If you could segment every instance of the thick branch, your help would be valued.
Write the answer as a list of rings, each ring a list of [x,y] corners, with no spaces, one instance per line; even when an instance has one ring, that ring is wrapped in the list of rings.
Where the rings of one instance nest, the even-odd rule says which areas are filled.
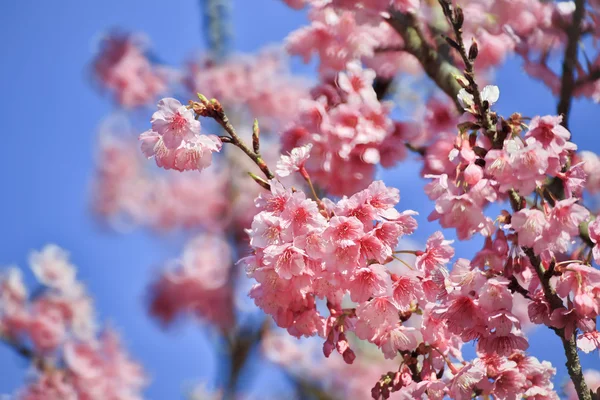
[[[566,358],[567,358],[566,365],[568,372],[580,400],[592,400],[592,395],[584,379],[582,370],[578,354],[577,346],[575,338],[575,333],[570,337],[566,337],[564,328],[554,329],[554,331],[560,338],[562,342]],[[553,310],[558,309],[563,307],[563,303],[550,283],[550,277],[546,272],[539,258],[535,256],[532,249],[526,249],[526,253],[535,269],[546,298]]]
[[[457,95],[461,87],[458,83],[455,77],[463,74],[448,60],[442,57],[436,49],[428,42],[415,17],[411,14],[405,14],[392,10],[390,13],[390,17],[387,21],[404,40],[404,46],[403,50],[417,58],[426,73],[437,85],[442,90],[451,98],[456,105],[459,111],[463,113],[463,109],[457,99]]]
[[[560,98],[556,113],[563,116],[562,125],[568,129],[568,120],[574,91],[576,82],[575,79],[575,72],[578,56],[578,43],[581,36],[581,29],[582,23],[585,13],[585,0],[575,0],[576,7],[572,17],[572,22],[567,32],[568,39],[562,66],[562,72]]]

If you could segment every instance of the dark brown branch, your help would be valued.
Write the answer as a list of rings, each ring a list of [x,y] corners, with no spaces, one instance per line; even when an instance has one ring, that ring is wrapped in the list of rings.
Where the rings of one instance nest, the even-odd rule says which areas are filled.
[[[567,31],[568,40],[563,61],[561,82],[560,97],[557,109],[557,114],[563,115],[562,125],[568,129],[568,122],[571,106],[573,94],[575,87],[575,69],[577,64],[578,54],[578,47],[581,34],[581,28],[585,13],[585,0],[575,0],[576,7],[572,17],[572,22]]]
[[[455,40],[449,41],[458,52],[465,66],[464,75],[469,84],[467,91],[473,95],[473,101],[476,108],[478,121],[483,128],[486,134],[490,139],[494,140],[496,133],[496,127],[492,120],[489,109],[489,104],[484,104],[479,87],[475,79],[474,62],[477,55],[477,44],[473,43],[470,49],[467,52],[462,34],[462,27],[464,19],[462,11],[459,7],[453,8],[452,4],[447,0],[438,0],[443,9],[447,19],[451,26],[455,36]]]
[[[511,276],[510,278],[510,282],[508,286],[508,288],[512,293],[516,292],[520,294],[527,299],[532,299],[527,289],[524,288],[520,285],[515,276]]]
[[[4,342],[8,346],[15,350],[17,354],[28,360],[32,362],[38,370],[43,371],[50,371],[54,369],[54,366],[48,361],[44,358],[37,355],[29,348],[20,343],[13,339],[6,336],[0,332],[0,342]]]
[[[566,364],[567,369],[576,391],[580,400],[592,400],[592,395],[585,381],[580,363],[575,336],[575,332],[571,337],[566,337],[564,328],[554,329],[555,334],[562,340],[565,355],[567,359]],[[550,305],[552,310],[563,308],[563,302],[557,294],[553,287],[551,286],[550,279],[541,261],[535,255],[531,248],[525,250],[526,253],[539,278],[546,299]]]
[[[593,69],[586,75],[577,79],[574,84],[575,85],[575,89],[577,89],[587,84],[594,82],[599,79],[600,79],[600,68],[595,68],[597,69]]]
[[[390,10],[390,17],[386,20],[404,40],[404,50],[417,58],[426,73],[437,85],[442,90],[451,98],[460,112],[463,112],[463,109],[458,101],[456,96],[461,88],[455,77],[463,74],[448,60],[442,57],[439,53],[427,40],[414,15],[401,13],[395,10]]]

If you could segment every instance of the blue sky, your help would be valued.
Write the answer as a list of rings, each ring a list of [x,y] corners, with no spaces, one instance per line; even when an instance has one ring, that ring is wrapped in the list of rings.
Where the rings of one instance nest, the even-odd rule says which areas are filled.
[[[0,2],[0,34],[4,37],[0,76],[3,145],[0,160],[0,250],[0,265],[17,264],[25,268],[27,253],[51,241],[69,250],[83,280],[95,299],[100,318],[118,328],[133,356],[142,361],[154,380],[146,393],[150,399],[178,399],[186,386],[216,373],[209,340],[197,324],[188,323],[168,332],[162,331],[145,313],[145,289],[152,275],[164,259],[177,255],[182,243],[177,235],[159,237],[142,231],[120,236],[102,228],[89,211],[90,180],[94,169],[96,130],[99,123],[112,109],[111,102],[95,93],[86,71],[97,35],[113,26],[146,33],[160,59],[171,65],[181,65],[193,51],[204,45],[201,35],[201,20],[197,0],[160,1],[156,0],[106,0],[94,2],[77,0],[47,1],[22,0]],[[279,0],[235,0],[232,16],[235,29],[235,48],[245,52],[254,51],[267,44],[281,41],[289,31],[303,24],[305,15],[286,8]],[[556,101],[543,86],[524,77],[517,62],[511,60],[498,74],[497,83],[502,89],[498,109],[504,115],[516,111],[529,115],[554,113]],[[419,192],[423,183],[417,178],[416,163],[409,163],[409,167],[383,172],[383,178],[400,188],[402,195],[401,207],[422,210],[419,220],[423,225],[414,239],[422,240],[439,228],[437,224],[426,224],[426,200]],[[571,129],[580,148],[600,151],[597,139],[597,105],[577,101],[572,114]],[[0,393],[9,393],[19,386],[25,371],[25,363],[8,348],[0,346]],[[562,349],[556,336],[541,328],[530,343],[533,355],[552,362],[558,368],[559,380],[565,377]],[[598,353],[584,357],[584,366],[600,368]],[[461,243],[456,246],[458,256],[470,257],[475,249]]]

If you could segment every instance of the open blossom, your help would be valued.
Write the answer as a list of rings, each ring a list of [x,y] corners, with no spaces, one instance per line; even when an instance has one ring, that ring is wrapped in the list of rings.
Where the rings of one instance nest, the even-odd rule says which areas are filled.
[[[51,244],[44,247],[41,252],[32,252],[29,259],[32,269],[38,280],[49,287],[54,287],[59,289],[68,287],[74,284],[75,280],[75,268],[68,260],[68,253],[56,245]]]
[[[305,167],[313,181],[328,192],[334,195],[352,194],[366,188],[374,177],[376,164],[381,163],[389,167],[404,157],[407,151],[399,145],[406,130],[402,124],[394,124],[390,117],[391,108],[390,104],[379,101],[373,87],[374,73],[370,70],[361,68],[360,64],[349,63],[346,70],[329,79],[324,78],[324,82],[313,90],[315,100],[302,102],[302,109],[295,122],[284,131],[282,140],[287,151],[306,145],[312,144],[310,159],[306,160]]]
[[[154,157],[158,166],[167,169],[174,169],[180,171],[196,170],[201,171],[210,165],[212,161],[212,153],[221,151],[222,141],[215,135],[200,135],[200,122],[195,119],[193,111],[182,105],[177,99],[167,98],[161,100],[158,104],[159,110],[152,115],[152,129],[140,134],[139,138],[143,154],[149,158]]]
[[[424,271],[432,272],[437,268],[445,266],[454,255],[454,249],[450,246],[453,241],[445,240],[443,235],[439,230],[428,238],[425,252],[421,254],[417,254],[416,263],[415,262],[416,267]]]
[[[482,101],[487,101],[491,105],[497,102],[499,98],[499,90],[497,86],[489,85],[483,88],[480,94]],[[458,93],[457,97],[462,107],[466,110],[471,110],[474,106],[474,98],[473,94],[469,93],[463,88]]]
[[[278,176],[283,177],[288,176],[294,172],[304,170],[304,166],[306,162],[310,156],[310,151],[312,147],[312,144],[308,144],[298,148],[293,149],[288,156],[282,155],[280,159],[277,164],[276,172]]]
[[[541,236],[545,228],[548,224],[547,218],[542,211],[533,209],[523,209],[513,214],[511,221],[512,228],[518,233],[518,241],[521,246],[528,247],[533,247],[536,242]]]
[[[151,120],[152,126],[152,130],[162,137],[166,147],[170,149],[175,149],[179,147],[183,141],[187,141],[200,133],[200,122],[194,118],[194,112],[190,109],[183,105],[177,100],[173,98],[163,98],[158,103],[158,110],[152,116]]]

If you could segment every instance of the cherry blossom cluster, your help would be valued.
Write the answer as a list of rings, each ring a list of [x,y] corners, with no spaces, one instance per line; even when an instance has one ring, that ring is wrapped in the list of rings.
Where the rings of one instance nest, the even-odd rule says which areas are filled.
[[[25,400],[58,399],[141,399],[141,391],[147,382],[141,367],[129,357],[121,345],[116,333],[110,330],[98,332],[92,302],[82,284],[76,281],[76,268],[70,263],[67,252],[54,245],[48,245],[40,251],[32,252],[29,259],[30,266],[40,287],[29,295],[20,270],[15,267],[7,268],[0,277],[0,339],[17,349],[19,353],[30,359],[35,371],[25,387],[18,392],[17,398]]]
[[[399,18],[404,25],[408,22],[418,27],[425,40],[447,30],[448,26],[436,2],[428,2],[416,0],[347,0],[333,1],[307,0],[283,0],[294,9],[309,6],[310,25],[291,33],[287,40],[290,53],[302,56],[307,62],[314,53],[319,55],[321,72],[342,70],[349,61],[360,60],[377,71],[379,77],[390,78],[399,72],[418,73],[420,69],[412,56],[421,56],[413,52],[408,43],[390,27]],[[564,48],[575,9],[575,1],[543,2],[535,0],[502,0],[498,1],[478,0],[467,0],[460,3],[464,18],[463,30],[466,43],[476,39],[480,49],[477,65],[477,70],[486,71],[502,63],[508,55],[514,53],[523,58],[523,68],[531,76],[544,82],[554,94],[559,94],[562,76],[547,64],[551,55]],[[596,102],[600,99],[599,88],[600,55],[588,55],[587,68],[577,65],[578,76],[575,85],[574,95],[592,98]],[[600,31],[598,27],[600,11],[596,2],[590,2],[580,28],[582,34],[597,38]],[[444,51],[441,45],[436,45],[438,51]],[[461,60],[457,57],[454,62],[461,65]]]
[[[419,69],[418,62],[409,54],[400,50],[403,46],[403,41],[384,20],[377,18],[376,10],[372,8],[355,7],[359,2],[345,2],[349,4],[340,7],[329,4],[325,6],[316,5],[312,7],[309,13],[311,24],[291,33],[286,40],[287,49],[290,54],[301,56],[306,63],[315,54],[319,56],[319,71],[325,75],[333,71],[343,71],[349,62],[360,60],[377,72],[378,76],[390,78],[400,72],[417,73]],[[380,3],[379,8],[386,7],[385,1]],[[357,15],[359,9],[361,14],[369,15]],[[408,9],[416,9],[409,5]],[[391,48],[394,51],[384,51]]]
[[[231,246],[222,235],[205,233],[197,236],[188,241],[179,260],[172,261],[170,268],[165,271],[153,285],[151,309],[152,314],[164,323],[170,323],[178,314],[191,313],[225,330],[233,325],[233,288],[231,284],[232,264]]]
[[[212,153],[221,151],[222,142],[216,135],[202,135],[200,131],[200,123],[196,118],[193,110],[181,104],[178,100],[171,98],[164,98],[159,101],[158,110],[151,117],[152,129],[141,134],[139,138],[142,144],[142,151],[149,158],[154,157],[157,166],[166,169],[172,169],[180,171],[197,170],[201,171],[212,163]]]
[[[381,181],[374,182],[369,188],[341,201],[336,204],[326,199],[318,202],[306,197],[303,192],[294,192],[275,181],[271,181],[271,193],[258,197],[257,204],[260,212],[255,216],[249,235],[254,255],[245,259],[249,276],[255,278],[259,284],[251,290],[250,295],[265,312],[272,315],[279,326],[286,328],[295,336],[309,336],[324,332],[327,320],[317,311],[316,298],[327,298],[334,310],[339,307],[341,296],[348,290],[357,301],[366,302],[373,294],[380,293],[384,288],[383,283],[387,277],[381,264],[390,258],[399,238],[412,232],[416,226],[411,212],[398,213],[393,207],[399,200],[399,191],[387,188]],[[352,351],[340,344],[340,350],[350,362],[353,358]],[[342,314],[337,318],[342,324],[346,315]],[[342,328],[340,340],[344,342]]]
[[[334,79],[326,81],[312,90],[315,100],[304,102],[296,122],[285,131],[282,139],[285,151],[307,144],[312,144],[312,156],[306,167],[311,176],[319,186],[334,195],[350,194],[366,187],[372,182],[377,164],[390,167],[405,157],[406,151],[402,143],[403,137],[411,131],[405,124],[393,122],[390,117],[391,104],[379,102],[372,85],[375,77],[374,71],[362,68],[359,63],[349,63],[345,71],[337,74]]]
[[[154,101],[160,93],[164,93],[167,88],[169,74],[166,68],[153,64],[145,53],[144,42],[141,37],[131,35],[114,33],[105,37],[101,42],[100,47],[92,66],[94,75],[101,87],[111,92],[114,96],[116,101],[124,108],[132,108],[142,106]]]
[[[197,62],[190,62],[185,73],[184,82],[189,91],[194,94],[198,92],[209,98],[217,98],[226,107],[233,110],[242,115],[248,115],[252,118],[259,118],[263,127],[273,127],[280,126],[296,118],[301,100],[310,98],[307,82],[299,77],[292,77],[287,70],[284,55],[279,51],[266,49],[255,55],[234,55],[219,63],[211,57],[205,57]]]

